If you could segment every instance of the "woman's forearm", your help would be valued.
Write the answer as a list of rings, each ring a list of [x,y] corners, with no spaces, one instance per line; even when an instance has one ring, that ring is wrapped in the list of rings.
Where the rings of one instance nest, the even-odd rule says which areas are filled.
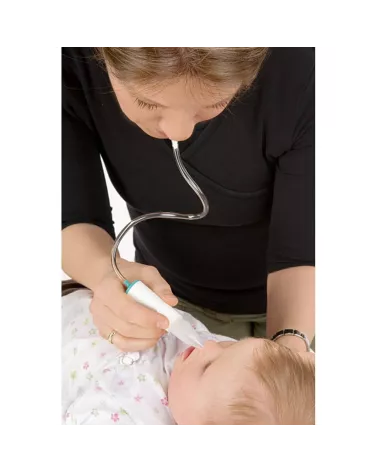
[[[114,241],[106,231],[97,226],[89,224],[76,224],[65,228],[62,232],[62,268],[66,274],[76,281],[89,288],[92,289],[97,285],[107,272],[111,270],[111,251]]]
[[[267,337],[271,337],[277,332],[286,328],[291,328],[296,329],[302,332],[312,341],[315,333],[315,267],[304,266],[286,269],[273,273],[268,276],[268,281],[267,292],[268,296],[267,303]],[[305,348],[303,341],[295,337],[287,336],[277,340],[282,344],[302,350]]]

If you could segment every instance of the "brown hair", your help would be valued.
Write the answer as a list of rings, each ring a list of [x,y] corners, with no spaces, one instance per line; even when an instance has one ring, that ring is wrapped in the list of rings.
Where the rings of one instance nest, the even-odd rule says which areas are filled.
[[[122,81],[149,85],[160,82],[174,80],[181,77],[195,78],[210,85],[228,85],[241,84],[242,88],[248,87],[255,79],[268,52],[267,47],[239,48],[169,48],[163,47],[159,48],[145,47],[139,48],[117,47],[101,47],[96,49],[98,58],[104,62],[115,77]]]

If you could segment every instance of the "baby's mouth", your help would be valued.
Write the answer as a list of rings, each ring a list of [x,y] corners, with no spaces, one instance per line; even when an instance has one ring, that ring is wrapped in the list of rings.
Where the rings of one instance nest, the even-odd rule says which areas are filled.
[[[185,361],[191,354],[196,348],[192,346],[188,347],[183,353],[182,356],[182,360]]]

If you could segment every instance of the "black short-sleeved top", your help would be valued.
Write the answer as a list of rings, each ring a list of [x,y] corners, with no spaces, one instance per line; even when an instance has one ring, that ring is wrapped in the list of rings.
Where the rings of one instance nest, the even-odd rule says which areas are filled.
[[[134,232],[136,261],[155,266],[170,284],[175,294],[193,303],[225,313],[262,313],[266,311],[266,283],[268,274],[286,268],[314,264],[315,202],[314,193],[314,48],[271,48],[258,78],[249,90],[219,115],[197,130],[196,138],[183,147],[182,157],[188,171],[209,198],[210,212],[203,220],[192,222],[153,220],[139,225]],[[148,212],[165,211],[192,213],[201,212],[201,203],[180,175],[170,147],[166,141],[150,137],[124,115],[111,88],[109,78],[104,68],[97,63],[92,48],[63,48],[62,195],[62,211],[63,227],[78,223],[91,223],[101,227],[114,237],[112,215],[101,163],[101,156],[114,186],[125,201],[132,218]]]

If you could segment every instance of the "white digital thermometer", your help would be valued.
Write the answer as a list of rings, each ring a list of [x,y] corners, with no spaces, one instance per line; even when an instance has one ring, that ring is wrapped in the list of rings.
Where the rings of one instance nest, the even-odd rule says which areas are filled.
[[[179,312],[165,302],[140,280],[138,280],[131,283],[127,281],[123,281],[127,288],[126,293],[139,303],[165,316],[169,321],[169,326],[167,330],[183,342],[191,346],[198,347],[202,347],[203,345],[198,334],[189,322],[183,318]]]

